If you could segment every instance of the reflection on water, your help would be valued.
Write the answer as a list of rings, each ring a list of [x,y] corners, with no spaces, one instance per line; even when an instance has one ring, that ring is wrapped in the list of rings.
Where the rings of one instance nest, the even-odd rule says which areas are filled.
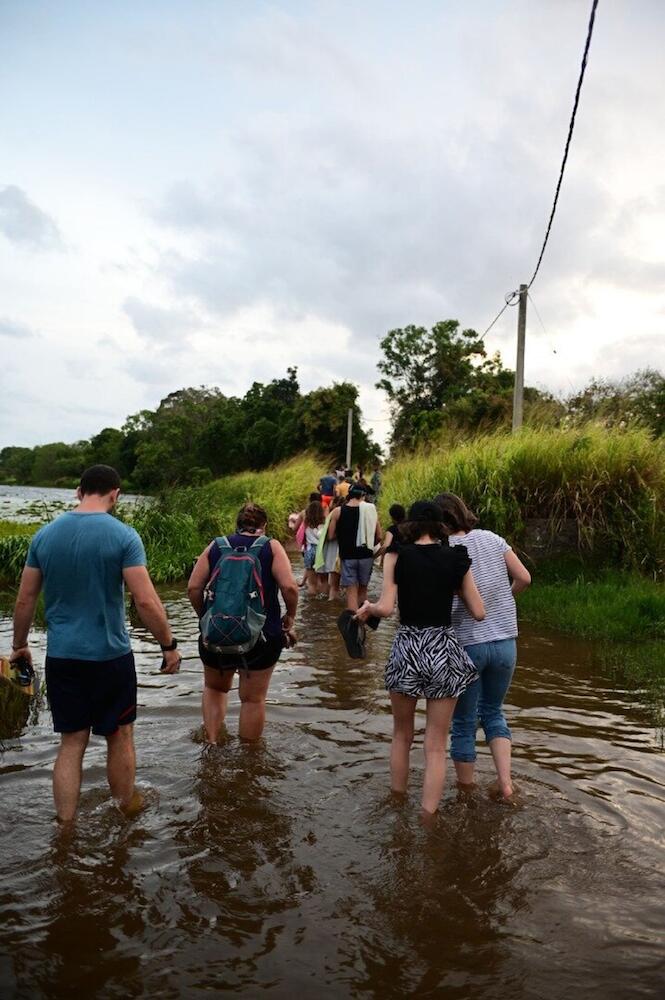
[[[593,673],[589,646],[525,630],[508,711],[515,738],[515,769],[522,804],[513,810],[491,801],[485,793],[492,775],[488,754],[481,751],[479,791],[461,797],[450,785],[435,828],[424,830],[418,819],[423,723],[413,752],[414,788],[408,800],[395,803],[388,793],[387,764],[390,718],[381,672],[394,626],[386,622],[370,640],[372,654],[365,663],[347,659],[336,629],[337,605],[305,600],[299,615],[300,642],[273,674],[265,739],[254,747],[237,739],[238,703],[232,694],[224,742],[210,749],[199,742],[201,672],[191,613],[179,587],[162,592],[185,656],[180,676],[160,676],[155,646],[139,626],[132,629],[139,670],[138,781],[147,798],[144,813],[128,822],[107,798],[102,741],[94,740],[87,755],[80,821],[68,837],[53,824],[49,777],[57,745],[46,706],[23,724],[23,736],[7,741],[1,759],[3,851],[0,863],[0,916],[3,932],[0,978],[1,996],[202,997],[227,992],[246,997],[422,997],[473,998],[654,997],[663,996],[665,901],[662,859],[663,757],[653,731],[630,700]],[[8,646],[9,621],[0,620],[1,647]]]

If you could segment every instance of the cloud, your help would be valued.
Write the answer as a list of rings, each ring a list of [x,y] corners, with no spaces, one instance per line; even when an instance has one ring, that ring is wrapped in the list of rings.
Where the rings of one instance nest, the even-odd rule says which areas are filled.
[[[35,331],[25,324],[5,318],[0,318],[0,336],[2,336],[19,339],[24,339],[37,336]]]
[[[13,184],[0,189],[0,231],[14,244],[35,250],[57,250],[62,248],[62,242],[57,225],[46,213],[30,200],[22,189]]]
[[[134,296],[130,296],[123,302],[123,310],[129,317],[136,331],[142,338],[153,341],[159,345],[165,342],[171,343],[182,340],[186,336],[202,326],[202,321],[192,311],[181,308],[170,308],[148,303]]]

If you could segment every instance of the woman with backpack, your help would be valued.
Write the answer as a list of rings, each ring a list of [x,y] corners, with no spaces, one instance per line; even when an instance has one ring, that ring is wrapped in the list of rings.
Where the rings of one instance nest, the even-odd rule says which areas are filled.
[[[266,536],[267,514],[258,504],[246,503],[238,513],[235,533],[213,540],[198,558],[188,583],[188,597],[200,620],[199,654],[204,666],[204,687],[202,699],[203,723],[207,742],[215,744],[226,713],[228,695],[235,671],[239,672],[240,719],[239,732],[240,739],[255,740],[261,736],[265,722],[265,701],[272,673],[284,647],[295,642],[293,626],[298,600],[298,589],[287,553],[279,542]],[[280,592],[287,612],[282,616],[279,601]]]
[[[377,603],[366,601],[355,617],[364,622],[371,616],[386,617],[393,613],[397,601],[400,619],[385,672],[385,685],[390,694],[393,717],[393,733],[390,758],[392,790],[403,794],[407,788],[410,749],[413,741],[415,709],[420,696],[426,698],[426,724],[424,740],[425,772],[422,796],[423,817],[431,817],[437,810],[444,788],[448,731],[457,699],[477,677],[475,667],[458,642],[451,625],[452,596],[459,592],[474,619],[484,618],[483,604],[470,571],[471,562],[464,546],[448,547],[441,509],[431,501],[418,501],[411,506],[406,522],[400,526],[400,543],[385,555],[382,595]]]
[[[453,605],[452,621],[457,637],[476,667],[480,679],[465,691],[458,701],[452,723],[451,752],[460,788],[471,787],[474,782],[476,754],[476,734],[479,718],[492,755],[497,775],[497,792],[503,800],[510,801],[513,794],[511,770],[511,734],[503,710],[503,702],[508,691],[516,665],[516,649],[517,625],[515,595],[530,586],[531,575],[504,538],[492,532],[478,528],[478,519],[457,495],[442,492],[434,501],[441,508],[449,533],[449,545],[464,548],[473,560],[474,576],[486,610],[485,620],[475,621],[462,601],[456,599]]]

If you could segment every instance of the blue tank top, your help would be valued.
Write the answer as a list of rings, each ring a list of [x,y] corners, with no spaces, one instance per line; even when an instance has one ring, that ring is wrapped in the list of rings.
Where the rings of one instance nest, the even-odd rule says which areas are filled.
[[[264,590],[265,608],[267,617],[262,631],[266,638],[276,638],[282,635],[281,616],[278,587],[272,573],[273,556],[270,541],[261,547],[259,551],[259,559]],[[243,547],[249,548],[258,536],[236,533],[226,536],[233,550]],[[211,574],[220,558],[220,549],[216,541],[213,541],[208,556]]]

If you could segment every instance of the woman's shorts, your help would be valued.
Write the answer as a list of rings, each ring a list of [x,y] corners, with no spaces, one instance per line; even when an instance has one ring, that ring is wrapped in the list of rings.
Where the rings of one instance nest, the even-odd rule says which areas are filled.
[[[385,673],[385,686],[388,691],[399,693],[415,698],[422,697],[429,699],[458,698],[478,676],[475,666],[458,641],[452,628],[443,626],[422,627],[400,625],[396,632]]]
[[[204,665],[221,671],[246,669],[250,671],[261,670],[273,667],[279,659],[284,646],[284,635],[276,637],[261,637],[255,646],[244,655],[235,653],[229,654],[218,653],[207,649],[204,645],[200,635],[198,640],[199,655]]]
[[[314,568],[317,546],[313,544],[308,544],[303,552],[304,564],[306,570],[313,570]]]

